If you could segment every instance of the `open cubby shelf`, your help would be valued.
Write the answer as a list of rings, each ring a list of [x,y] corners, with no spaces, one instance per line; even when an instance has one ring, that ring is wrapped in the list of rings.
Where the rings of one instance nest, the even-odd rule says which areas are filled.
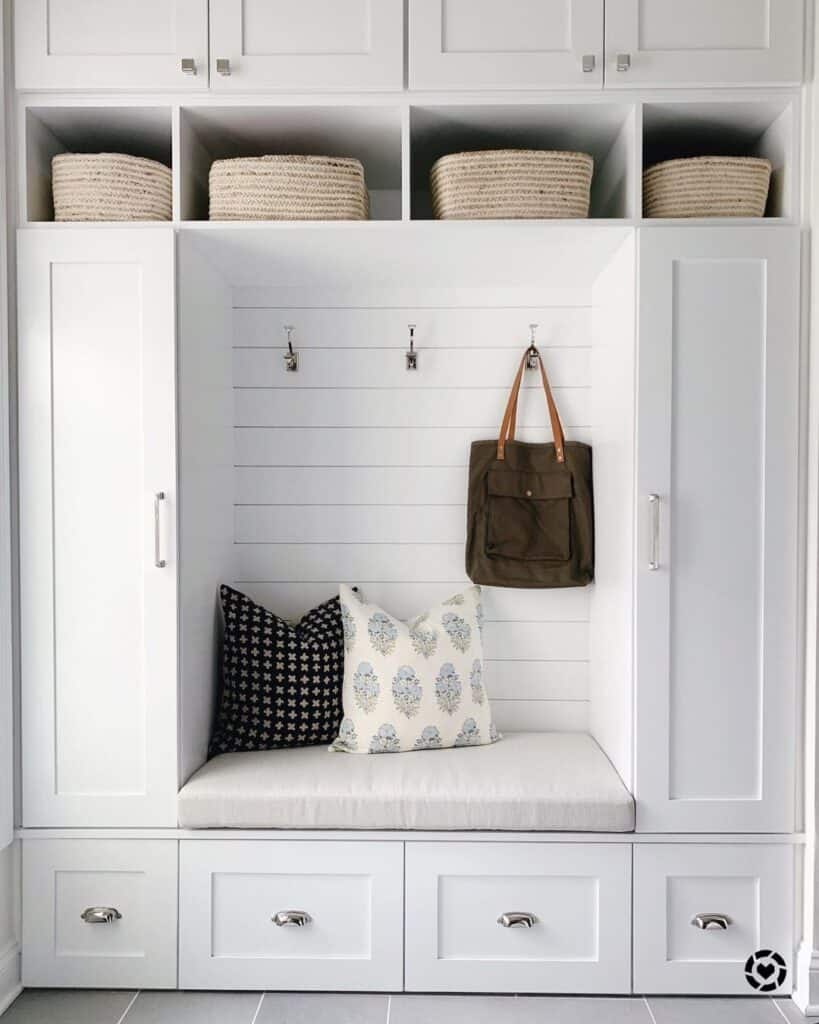
[[[40,103],[33,99],[21,109],[26,142],[21,155],[21,219],[25,223],[53,222],[50,161],[56,153],[114,151],[158,159],[174,168],[174,223],[208,226],[208,174],[215,159],[276,153],[320,154],[357,157],[364,166],[371,197],[371,222],[430,221],[432,217],[429,176],[433,163],[445,153],[489,148],[556,148],[588,152],[595,160],[589,221],[636,223],[642,220],[642,170],[661,160],[698,155],[746,155],[768,157],[774,168],[766,218],[795,220],[798,216],[798,95],[790,91],[767,95],[718,98],[665,97],[617,101],[564,96],[518,100],[469,98],[445,102],[419,97],[334,100],[285,103],[260,99],[156,105]]]

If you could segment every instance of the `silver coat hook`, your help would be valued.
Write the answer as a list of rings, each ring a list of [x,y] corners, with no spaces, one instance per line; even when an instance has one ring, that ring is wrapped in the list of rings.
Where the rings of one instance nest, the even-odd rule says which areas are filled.
[[[287,337],[288,351],[283,355],[286,372],[297,372],[298,368],[298,354],[294,351],[292,343],[292,334],[295,329],[291,324],[284,327]]]
[[[535,323],[529,324],[530,336],[530,345],[527,353],[526,368],[531,370],[538,368],[539,353],[536,344],[536,331],[539,325]]]
[[[406,353],[406,369],[409,371],[416,371],[418,368],[418,352],[415,350],[414,339],[416,324],[408,324],[410,341],[409,344],[409,349]]]

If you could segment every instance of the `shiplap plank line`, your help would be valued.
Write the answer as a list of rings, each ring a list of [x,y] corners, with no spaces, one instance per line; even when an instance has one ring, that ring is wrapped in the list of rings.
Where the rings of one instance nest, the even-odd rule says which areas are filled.
[[[582,587],[552,590],[530,590],[483,587],[482,603],[487,621],[576,622],[588,621],[590,592]],[[357,580],[358,585],[367,601],[378,604],[397,617],[407,620],[463,589],[466,584],[462,572],[456,579],[438,582]],[[303,581],[236,580],[234,586],[275,613],[293,620],[298,619],[307,611],[338,594],[338,580]]]
[[[508,386],[466,389],[458,388],[311,389],[301,388],[250,388],[234,390],[235,426],[240,427],[320,427],[343,428],[355,427],[388,428],[484,428],[489,438],[498,430],[508,398]],[[592,420],[590,387],[563,388],[555,387],[554,394],[566,429],[591,426]],[[541,392],[531,388],[522,395],[519,410],[519,426],[548,430],[548,415]]]
[[[588,700],[589,688],[589,664],[583,661],[546,661],[486,660],[484,664],[484,676],[489,694],[495,699],[564,700]]]
[[[431,386],[455,388],[483,387],[501,384],[511,385],[518,367],[520,352],[490,349],[428,349],[419,354],[419,369],[408,373],[403,351],[380,349],[344,350],[340,349],[304,350],[300,352],[298,373],[287,372],[284,363],[284,347],[274,349],[254,348],[234,348],[233,353],[233,387],[277,387],[293,389],[328,388],[397,388],[415,390]],[[543,349],[543,359],[553,387],[576,387],[588,385],[590,376],[590,351],[587,347]],[[526,373],[521,387],[540,390],[541,384],[539,372]]]
[[[492,431],[482,428],[464,429],[418,428],[298,428],[294,429],[270,428],[247,428],[234,430],[235,465],[240,466],[306,466],[317,465],[382,466],[395,465],[463,467],[468,464],[471,443],[478,440],[491,440]],[[546,429],[524,428],[517,432],[517,439],[534,444],[550,439]],[[571,431],[571,440],[593,443],[592,431],[586,427]]]
[[[491,703],[494,721],[500,732],[537,731],[587,732],[589,727],[589,702],[584,700],[557,701],[545,700],[499,700],[491,699]]]
[[[542,307],[507,309],[427,309],[419,308],[387,309],[339,309],[313,308],[279,309],[240,308],[233,311],[233,343],[238,346],[265,347],[282,344],[286,325],[295,326],[294,341],[299,350],[336,348],[341,349],[380,348],[407,349],[408,324],[415,324],[417,345],[421,351],[438,348],[496,348],[519,349],[528,342],[528,323],[538,323],[536,336],[541,347],[590,345],[592,341],[592,309],[588,307]]]
[[[320,505],[296,506],[273,505],[269,506],[241,506],[235,508],[235,541],[241,543],[464,543],[466,506],[425,506],[415,507],[404,505],[384,506]]]
[[[234,470],[236,505],[243,505],[392,505],[414,506],[463,504],[467,490],[467,468],[417,467],[352,467],[327,465],[323,467],[290,467],[238,468]]]

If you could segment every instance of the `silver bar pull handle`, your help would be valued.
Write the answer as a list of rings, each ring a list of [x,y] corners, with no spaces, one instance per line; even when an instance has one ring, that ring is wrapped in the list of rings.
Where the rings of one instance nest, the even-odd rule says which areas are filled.
[[[731,919],[726,915],[718,914],[704,913],[695,915],[691,921],[691,925],[701,930],[726,930],[732,923]]]
[[[166,500],[166,495],[164,491],[154,493],[154,542],[155,568],[162,568],[166,567],[166,562],[161,556],[161,526],[160,503]]]
[[[649,494],[648,499],[651,511],[651,543],[649,563],[648,567],[650,571],[657,571],[660,567],[660,553],[659,549],[660,545],[660,498],[658,494]]]
[[[537,921],[537,917],[534,914],[526,912],[505,912],[498,917],[496,922],[505,928],[524,928],[531,929]]]
[[[183,74],[194,76],[197,74],[196,61],[191,58],[181,58],[180,67]]]
[[[94,924],[110,924],[122,918],[122,915],[118,909],[113,907],[88,907],[80,914],[81,918],[85,923]]]
[[[271,919],[273,923],[279,927],[290,926],[299,927],[303,927],[311,923],[313,919],[309,913],[305,911],[293,910],[283,910],[275,913]]]

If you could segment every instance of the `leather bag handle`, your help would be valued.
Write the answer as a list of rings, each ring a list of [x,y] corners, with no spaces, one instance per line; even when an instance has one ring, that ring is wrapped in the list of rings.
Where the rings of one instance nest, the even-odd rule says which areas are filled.
[[[501,461],[505,459],[505,446],[507,442],[515,439],[517,420],[517,409],[520,389],[528,355],[533,349],[537,354],[542,383],[546,399],[554,442],[557,461],[562,464],[565,460],[564,446],[565,437],[559,414],[553,396],[543,361],[535,345],[528,347],[521,360],[520,365],[514,380],[500,429],[497,450],[497,458]]]

